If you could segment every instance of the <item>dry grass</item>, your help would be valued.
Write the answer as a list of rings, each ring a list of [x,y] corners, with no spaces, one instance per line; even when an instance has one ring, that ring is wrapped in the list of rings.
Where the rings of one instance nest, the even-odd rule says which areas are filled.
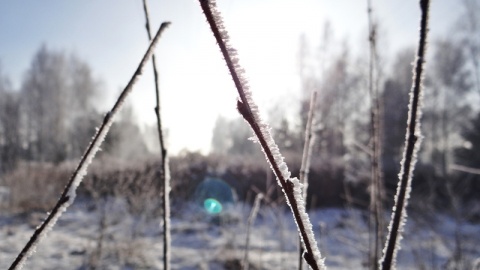
[[[4,209],[14,213],[30,211],[47,211],[51,209],[57,200],[59,195],[63,189],[71,173],[72,168],[71,164],[65,163],[60,165],[56,165],[48,163],[27,163],[23,162],[18,165],[17,169],[3,176],[3,181],[9,192],[8,201],[4,202],[6,205],[0,205],[0,209]]]

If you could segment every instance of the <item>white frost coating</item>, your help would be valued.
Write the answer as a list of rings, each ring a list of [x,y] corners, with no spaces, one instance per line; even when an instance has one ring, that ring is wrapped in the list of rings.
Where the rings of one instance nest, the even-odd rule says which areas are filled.
[[[293,184],[294,190],[294,197],[301,220],[305,228],[307,237],[313,251],[312,255],[320,269],[326,269],[315,239],[310,220],[306,211],[302,194],[302,187],[297,178],[290,179],[291,174],[278,147],[273,138],[270,131],[270,127],[263,121],[258,108],[252,97],[252,93],[249,88],[248,82],[246,78],[244,69],[240,67],[237,51],[229,44],[229,37],[226,29],[224,25],[222,17],[216,6],[216,0],[200,0],[202,6],[208,2],[208,8],[211,13],[221,39],[226,47],[224,49],[218,41],[225,58],[230,57],[226,59],[227,65],[236,84],[238,79],[239,86],[237,85],[241,100],[244,106],[249,109],[254,120],[271,153],[283,179]],[[293,212],[295,212],[284,189],[285,195],[288,203]],[[273,167],[264,149],[262,149],[273,171]],[[277,176],[277,183],[282,187],[279,177]],[[299,220],[295,220],[299,229],[298,221]],[[204,7],[204,11],[207,15],[207,12]],[[224,50],[228,55],[226,56]]]
[[[413,172],[417,161],[417,156],[423,137],[421,134],[421,124],[420,120],[422,112],[423,99],[422,82],[424,74],[416,74],[417,65],[420,65],[424,62],[420,56],[417,56],[417,63],[413,69],[413,74],[412,87],[409,93],[410,99],[408,107],[409,111],[408,112],[407,127],[405,139],[405,146],[401,163],[401,167],[399,177],[395,198],[395,202],[392,213],[390,223],[388,227],[388,233],[385,246],[383,250],[383,255],[379,263],[382,265],[386,258],[388,248],[394,224],[395,215],[397,211],[401,211],[400,220],[396,234],[391,263],[391,268],[395,270],[397,254],[401,247],[400,243],[403,238],[404,229],[407,218],[407,212],[406,212],[411,192],[411,184],[413,176]],[[399,203],[402,185],[402,180],[405,173],[408,173],[408,177],[403,200],[403,206],[399,208]],[[410,164],[407,164],[407,151],[413,142],[413,150],[411,157]],[[419,84],[416,84],[416,76],[422,76],[420,79]],[[413,108],[415,98],[417,98],[417,108]],[[413,135],[411,132],[409,127],[414,124]],[[415,140],[412,142],[409,136],[415,136]],[[406,171],[405,165],[409,165],[408,171]],[[416,90],[419,97],[415,97],[415,92]]]
[[[294,186],[294,196],[298,206],[300,214],[300,218],[301,218],[306,230],[308,239],[309,239],[310,243],[313,247],[313,252],[314,252],[313,256],[315,260],[319,265],[320,269],[326,269],[326,266],[324,264],[324,257],[323,259],[319,250],[317,242],[316,242],[311,223],[308,215],[306,211],[305,205],[302,193],[303,186],[297,178],[289,179]],[[304,241],[302,237],[302,242]]]
[[[168,155],[165,155],[164,166],[163,168],[164,172],[164,178],[165,176],[164,183],[165,187],[164,202],[164,253],[165,257],[164,259],[167,265],[166,268],[170,268],[171,254],[171,234],[170,230],[171,226],[170,227],[171,222],[170,217],[170,198],[169,194],[171,190],[170,182],[170,178],[169,161]]]
[[[85,165],[79,167],[78,172],[73,179],[72,183],[68,190],[67,194],[69,197],[68,203],[63,205],[66,205],[65,209],[73,202],[76,196],[76,190],[83,178],[87,174],[87,170],[97,152],[100,150],[100,146],[103,142],[110,128],[113,123],[114,115],[111,115],[107,121],[104,128],[103,127],[97,135],[98,139],[92,141],[92,150],[86,154],[84,163]]]
[[[400,243],[403,238],[403,233],[407,218],[407,211],[406,211],[411,192],[411,184],[413,176],[413,172],[417,161],[417,154],[420,147],[422,136],[417,136],[417,140],[413,153],[410,165],[409,176],[406,188],[404,201],[402,210],[397,207],[398,203],[401,186],[401,181],[398,182],[395,198],[394,200],[395,204],[394,204],[390,222],[388,228],[388,232],[387,238],[385,243],[389,243],[395,214],[396,211],[401,210],[401,217],[398,229],[396,238],[395,247],[392,258],[392,269],[396,269],[396,260],[398,252],[401,248],[401,244]],[[405,168],[403,168],[403,164],[405,164],[406,155],[406,151],[404,151],[403,156],[401,163],[401,171],[399,174],[399,179],[402,179]],[[379,263],[381,266],[385,258],[385,254],[387,253],[387,249],[388,245],[385,244],[383,251],[383,255]],[[416,135],[420,133],[420,123],[417,123]]]
[[[252,141],[254,143],[259,143],[259,142],[258,138],[254,135],[254,136],[248,138],[248,140]]]

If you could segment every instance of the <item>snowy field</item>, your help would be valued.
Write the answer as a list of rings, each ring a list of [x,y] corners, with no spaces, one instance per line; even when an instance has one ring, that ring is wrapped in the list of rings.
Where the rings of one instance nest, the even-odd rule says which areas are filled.
[[[61,217],[54,229],[37,248],[37,252],[29,259],[24,269],[95,269],[121,269],[161,269],[163,245],[159,219],[129,214],[123,201],[111,199],[104,208],[96,208],[86,202],[77,202]],[[239,205],[225,208],[221,216],[210,216],[199,208],[189,205],[172,208],[172,269],[240,269],[240,263],[244,255],[246,234],[246,223],[250,210],[249,206]],[[480,224],[462,223],[443,215],[415,215],[408,221],[398,260],[399,269],[454,269],[451,265],[455,254],[463,264],[455,269],[473,269],[474,261],[480,257]],[[311,212],[311,218],[320,248],[329,269],[365,269],[368,250],[368,224],[361,210],[324,209]],[[290,213],[281,209],[262,205],[251,232],[250,251],[250,269],[296,269],[298,236]],[[44,217],[40,212],[35,214],[10,216],[0,213],[0,269],[6,269],[31,235],[34,229]]]

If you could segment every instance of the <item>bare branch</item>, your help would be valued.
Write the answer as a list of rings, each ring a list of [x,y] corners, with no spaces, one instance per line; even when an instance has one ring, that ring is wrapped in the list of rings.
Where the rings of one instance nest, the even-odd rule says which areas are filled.
[[[416,156],[420,146],[421,136],[420,126],[422,91],[423,71],[423,66],[425,61],[428,26],[428,21],[430,0],[420,0],[421,15],[419,44],[413,72],[413,76],[412,89],[410,95],[409,112],[407,126],[406,140],[401,167],[393,211],[383,257],[380,263],[383,270],[395,269],[397,251],[400,247],[400,241],[402,237],[403,229],[406,219],[406,209],[411,189],[411,183],[416,160]]]
[[[279,185],[281,186],[293,214],[306,250],[304,254],[305,259],[312,269],[325,269],[323,261],[314,236],[311,223],[305,210],[304,200],[301,193],[302,189],[299,180],[295,178],[290,178],[290,173],[277,146],[272,137],[269,126],[263,122],[258,111],[258,107],[252,99],[252,94],[248,87],[248,83],[244,76],[244,72],[239,63],[236,50],[232,48],[228,42],[228,34],[223,24],[221,16],[216,7],[215,0],[199,0],[201,6],[225,60],[240,97],[237,103],[237,108],[244,118],[249,124],[257,138],[268,161],[278,180]]]
[[[312,129],[312,125],[315,114],[315,108],[317,95],[317,91],[313,91],[311,95],[310,104],[305,132],[305,139],[300,172],[300,181],[303,185],[303,189],[305,208],[307,203],[308,179],[311,158],[312,150],[314,143],[314,134]],[[303,269],[303,260],[302,256],[304,249],[301,245],[301,240],[300,238],[299,270]]]
[[[155,47],[162,33],[169,23],[162,23],[156,34],[132,77],[112,108],[105,116],[102,124],[87,148],[76,169],[70,179],[58,201],[43,223],[37,228],[32,236],[12,264],[9,269],[21,269],[26,259],[33,253],[36,246],[46,235],[53,227],[60,216],[74,200],[76,195],[76,189],[81,182],[84,176],[87,172],[88,167],[101,145],[114,121],[114,118],[118,113],[122,107],[127,97],[142,74],[146,63],[153,53]]]
[[[255,198],[254,205],[253,203],[252,209],[248,218],[247,223],[246,241],[244,258],[242,264],[243,268],[241,269],[245,270],[249,270],[249,255],[250,235],[251,227],[255,220],[258,212],[259,211],[260,203],[262,199],[264,196],[262,193],[258,193]]]
[[[306,199],[307,192],[308,186],[308,180],[310,164],[312,152],[314,141],[314,134],[312,130],[312,126],[313,120],[315,116],[315,110],[317,95],[317,91],[313,91],[311,96],[309,109],[306,127],[305,132],[305,139],[303,152],[300,173],[300,181],[303,185],[303,193]]]
[[[456,164],[452,164],[448,167],[453,170],[469,173],[472,174],[480,175],[480,169],[468,167],[466,166]]]
[[[154,78],[156,98],[156,107],[154,108],[156,116],[158,133],[161,155],[161,162],[162,166],[161,175],[161,180],[163,183],[163,226],[164,248],[163,250],[164,254],[164,270],[170,270],[170,252],[171,246],[170,223],[170,182],[169,167],[166,147],[165,147],[160,111],[160,101],[159,78],[158,71],[157,71],[155,54],[152,54],[152,65],[154,74]],[[151,40],[150,23],[150,18],[148,9],[147,0],[143,0],[143,5],[146,23],[145,25],[149,40]]]
[[[369,58],[369,91],[371,103],[371,145],[371,174],[370,197],[370,212],[369,227],[370,235],[373,235],[373,242],[371,236],[369,237],[370,247],[370,259],[369,261],[371,269],[378,269],[378,265],[380,248],[380,244],[382,225],[381,219],[382,211],[382,195],[383,191],[382,178],[381,163],[380,108],[378,89],[378,85],[374,81],[378,81],[378,69],[377,46],[376,47],[377,35],[376,26],[373,21],[371,0],[367,0],[367,9],[369,33],[369,41],[370,47]]]

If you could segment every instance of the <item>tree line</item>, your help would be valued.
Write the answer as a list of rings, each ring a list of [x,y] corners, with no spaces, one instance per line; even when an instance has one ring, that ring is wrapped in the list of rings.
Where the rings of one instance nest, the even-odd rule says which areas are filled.
[[[480,19],[473,10],[480,10],[479,1],[465,1],[463,15],[445,36],[438,37],[429,44],[430,57],[427,61],[427,72],[425,76],[425,86],[424,113],[422,117],[423,142],[414,183],[414,192],[423,194],[433,203],[447,205],[445,198],[457,197],[469,202],[480,190],[480,177],[477,172],[480,167],[480,109],[477,104],[480,99],[480,76],[478,60],[480,56],[480,42],[478,38]],[[319,95],[316,110],[316,141],[312,155],[313,159],[342,172],[344,181],[350,183],[368,183],[369,177],[372,137],[369,132],[371,99],[368,90],[368,60],[364,54],[354,55],[348,43],[336,41],[331,26],[327,22],[320,36],[320,46],[311,46],[305,36],[300,37],[298,55],[298,73],[301,95],[297,119],[293,122],[285,117],[270,120],[274,134],[283,153],[295,152],[299,158],[301,149],[311,91],[317,90]],[[412,84],[412,65],[415,53],[413,46],[399,50],[392,58],[378,51],[374,84],[378,89],[380,104],[381,163],[384,182],[388,192],[393,194],[396,186],[405,136],[408,106],[408,92]],[[259,148],[246,140],[253,135],[239,119],[229,120],[219,117],[214,128],[212,142],[212,151],[219,154],[255,156]]]
[[[56,163],[80,158],[101,120],[104,113],[99,108],[99,101],[105,98],[105,90],[100,79],[95,78],[89,65],[73,54],[69,55],[61,51],[49,49],[46,45],[42,45],[33,57],[30,66],[24,75],[19,89],[14,89],[8,77],[0,70],[0,174],[13,170],[20,161]],[[134,119],[133,111],[130,105],[123,111],[119,121],[112,129],[112,133],[108,136],[103,148],[104,154],[127,155],[133,158],[148,152],[146,145],[142,138],[140,130]]]

